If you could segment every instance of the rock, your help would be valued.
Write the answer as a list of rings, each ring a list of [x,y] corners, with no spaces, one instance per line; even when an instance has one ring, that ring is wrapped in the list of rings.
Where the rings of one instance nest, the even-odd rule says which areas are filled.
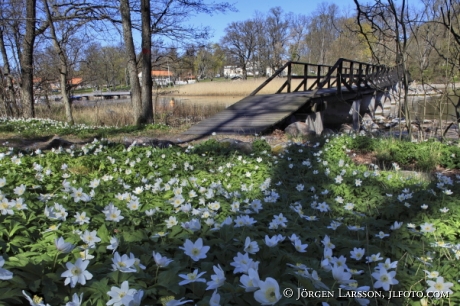
[[[57,149],[60,147],[66,148],[70,147],[75,144],[74,143],[60,138],[59,136],[55,135],[49,140],[45,142],[38,142],[31,146],[31,149],[35,150],[39,149],[40,150],[46,150]]]
[[[161,140],[153,138],[143,137],[129,138],[125,137],[123,141],[123,144],[127,147],[140,146],[144,147],[146,146],[162,148],[166,148],[177,145],[173,142],[168,140]]]
[[[248,154],[252,153],[253,147],[252,148],[252,143],[248,142],[244,142],[239,140],[228,138],[219,141],[222,145],[222,146],[237,150],[243,153]]]
[[[284,131],[287,135],[294,137],[316,135],[316,132],[309,127],[306,123],[298,121],[298,122],[293,123],[286,127]]]
[[[324,129],[323,130],[321,134],[321,136],[327,136],[325,137],[331,136],[335,134],[333,130],[326,128]]]
[[[346,124],[342,124],[339,131],[342,133],[347,134],[353,133],[354,131],[352,127],[350,125]]]

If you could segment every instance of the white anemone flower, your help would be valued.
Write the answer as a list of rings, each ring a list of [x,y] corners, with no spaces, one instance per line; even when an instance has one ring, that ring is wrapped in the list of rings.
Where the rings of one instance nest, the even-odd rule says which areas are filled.
[[[183,274],[179,274],[179,277],[185,279],[180,282],[179,283],[180,286],[194,282],[205,282],[207,281],[203,278],[201,278],[199,277],[206,273],[207,272],[203,272],[199,273],[198,269],[195,269],[193,273]]]
[[[114,252],[114,256],[112,259],[113,264],[112,265],[112,271],[116,271],[117,270],[121,272],[126,273],[136,272],[136,270],[134,266],[135,262],[134,258],[127,257],[129,256],[125,254],[121,256],[118,252]]]
[[[440,276],[436,278],[436,281],[428,280],[427,279],[427,283],[430,287],[426,290],[427,294],[429,292],[434,292],[439,296],[441,292],[449,294],[453,294],[453,291],[449,289],[453,286],[453,283],[449,282],[444,282],[444,278]]]
[[[112,236],[110,239],[110,245],[107,246],[108,251],[109,250],[112,250],[112,253],[114,253],[118,247],[119,245],[119,241],[117,237]]]
[[[4,256],[0,256],[0,280],[8,280],[13,278],[13,273],[7,270],[2,268],[5,262],[5,261],[3,257]]]
[[[280,290],[278,282],[272,278],[268,277],[263,281],[259,281],[258,284],[260,289],[254,292],[254,299],[262,305],[275,305],[281,298]]]
[[[251,292],[255,291],[259,289],[259,285],[258,284],[260,280],[257,270],[251,268],[249,269],[248,270],[248,275],[245,274],[241,276],[240,281],[241,282],[243,286],[240,286],[244,288],[246,292]]]
[[[57,250],[62,253],[69,253],[74,249],[74,245],[70,243],[65,242],[63,237],[59,237],[61,238],[55,239],[55,243],[54,241]]]
[[[31,306],[50,306],[49,304],[45,304],[43,301],[43,298],[36,296],[35,294],[33,298],[32,298],[23,290],[22,292],[23,294],[29,302]]]
[[[399,283],[399,281],[394,278],[397,272],[393,271],[389,272],[384,268],[382,267],[377,271],[373,273],[372,272],[372,277],[377,280],[374,284],[374,289],[382,288],[386,291],[388,291],[389,290],[391,285],[395,285]]]
[[[183,247],[178,247],[183,250],[184,250],[185,254],[189,256],[194,261],[198,261],[202,259],[206,258],[206,253],[209,251],[210,247],[208,246],[203,246],[203,242],[202,238],[198,238],[195,243],[191,242],[188,238],[186,240]]]
[[[119,288],[114,286],[110,288],[112,289],[107,293],[111,298],[107,303],[106,305],[110,305],[119,306],[125,305],[122,300],[126,296],[131,296],[131,297],[136,293],[136,289],[129,289],[129,285],[128,281],[124,281]]]
[[[209,303],[210,306],[220,306],[220,296],[217,292],[217,290],[215,290],[212,295],[210,300]]]
[[[71,302],[67,302],[65,306],[80,306],[83,301],[83,293],[81,293],[79,297],[77,293],[74,293],[72,297],[72,301]]]
[[[71,288],[75,287],[77,283],[84,285],[86,284],[86,280],[90,280],[94,276],[90,272],[86,271],[86,269],[89,263],[89,260],[83,260],[79,257],[74,264],[67,261],[66,266],[68,270],[62,273],[60,277],[66,277],[64,284],[66,285],[70,284]]]
[[[250,237],[246,237],[245,242],[244,251],[250,254],[254,254],[258,252],[259,251],[259,247],[256,241],[251,241]]]
[[[153,257],[155,262],[157,266],[161,268],[162,267],[167,267],[173,260],[170,259],[166,257],[161,255],[160,253],[155,253],[157,252],[153,251]]]
[[[207,286],[206,290],[210,290],[219,288],[220,287],[224,284],[226,279],[225,274],[225,273],[221,267],[220,265],[216,266],[213,266],[213,269],[215,273],[214,275],[211,275],[211,281],[207,282],[208,288]]]

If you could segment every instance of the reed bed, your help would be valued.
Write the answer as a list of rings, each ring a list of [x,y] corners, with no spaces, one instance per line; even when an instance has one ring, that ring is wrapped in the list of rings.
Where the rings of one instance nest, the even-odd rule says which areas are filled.
[[[173,103],[168,99],[157,99],[154,107],[155,123],[161,123],[173,127],[182,127],[191,125],[209,117],[226,108],[221,104],[198,104],[186,103],[180,99],[175,98]],[[99,103],[89,106],[76,103],[72,106],[72,112],[75,123],[96,126],[113,126],[117,127],[131,125],[133,120],[132,107],[128,101],[124,103]],[[60,104],[51,104],[50,107],[43,105],[36,106],[36,117],[41,118],[47,118],[60,121],[65,121],[64,105]]]
[[[177,94],[175,95],[188,96],[247,96],[266,80],[265,78],[255,78],[257,79],[239,80],[220,82],[200,82],[192,84],[180,86],[176,86]],[[271,94],[276,93],[286,80],[286,78],[275,78],[262,89],[258,94]],[[292,91],[302,80],[296,79],[297,80],[292,80],[291,84]],[[308,84],[312,84],[314,80],[309,80]]]

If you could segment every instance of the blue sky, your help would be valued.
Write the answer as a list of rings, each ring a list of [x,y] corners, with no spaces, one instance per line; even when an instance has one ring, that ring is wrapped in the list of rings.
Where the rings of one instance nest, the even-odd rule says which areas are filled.
[[[189,24],[208,26],[212,28],[214,32],[214,37],[210,40],[217,43],[223,35],[224,37],[224,30],[231,21],[243,21],[252,18],[255,12],[259,11],[265,14],[273,7],[280,6],[285,13],[291,12],[298,14],[309,15],[317,9],[320,3],[334,3],[344,10],[350,10],[354,8],[354,4],[353,0],[338,0],[334,1],[314,0],[233,0],[223,0],[233,4],[239,12],[231,12],[224,14],[218,14],[211,16],[203,14],[191,18]]]

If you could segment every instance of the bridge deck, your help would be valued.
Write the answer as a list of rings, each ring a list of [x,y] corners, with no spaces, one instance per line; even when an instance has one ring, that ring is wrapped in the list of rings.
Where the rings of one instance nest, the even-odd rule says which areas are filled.
[[[210,118],[204,120],[188,129],[184,134],[203,135],[208,135],[214,132],[221,134],[248,134],[261,133],[289,116],[298,110],[303,106],[312,98],[316,96],[328,96],[336,93],[336,88],[331,89],[324,89],[302,92],[249,96],[234,104]]]

